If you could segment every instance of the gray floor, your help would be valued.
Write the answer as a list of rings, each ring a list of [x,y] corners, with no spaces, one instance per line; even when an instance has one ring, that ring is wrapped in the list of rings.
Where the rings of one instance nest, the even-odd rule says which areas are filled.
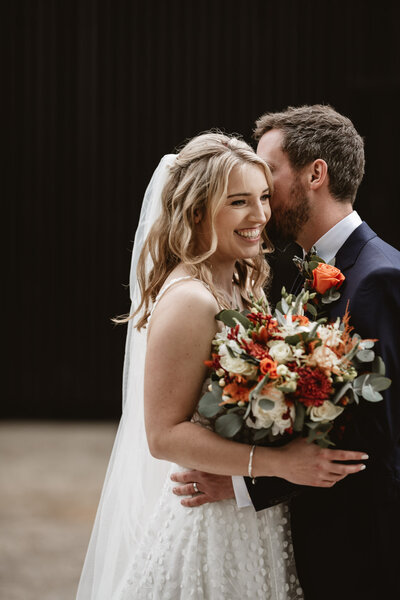
[[[0,600],[74,600],[78,581],[116,429],[116,424],[83,424],[2,422],[0,428]]]

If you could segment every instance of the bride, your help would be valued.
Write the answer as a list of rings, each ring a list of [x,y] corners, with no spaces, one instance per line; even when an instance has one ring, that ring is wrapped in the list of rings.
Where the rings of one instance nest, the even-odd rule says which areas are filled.
[[[267,166],[244,141],[218,133],[205,133],[191,140],[178,154],[164,157],[155,172],[146,192],[134,245],[131,272],[132,311],[129,318],[124,373],[124,407],[77,595],[77,600],[162,600],[193,599],[214,600],[252,598],[292,600],[303,597],[296,573],[291,540],[288,506],[284,503],[257,513],[250,507],[239,509],[233,499],[191,509],[183,506],[171,491],[173,484],[167,474],[185,467],[223,475],[280,476],[296,483],[313,485],[320,449],[299,439],[282,448],[257,447],[254,453],[248,445],[223,439],[210,430],[196,411],[198,401],[207,385],[207,373],[203,361],[209,358],[211,343],[218,327],[215,315],[223,308],[245,308],[249,302],[249,293],[259,298],[269,274],[264,253],[269,244],[264,228],[270,217],[271,176]]]

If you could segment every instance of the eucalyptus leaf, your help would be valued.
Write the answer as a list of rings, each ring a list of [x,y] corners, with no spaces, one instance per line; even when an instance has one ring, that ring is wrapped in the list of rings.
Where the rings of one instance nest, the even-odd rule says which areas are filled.
[[[374,361],[375,355],[374,351],[367,349],[362,349],[364,350],[359,350],[356,354],[357,359],[362,362],[370,362]]]
[[[240,430],[243,424],[243,419],[239,415],[230,413],[223,415],[217,418],[215,422],[215,431],[223,437],[228,438],[234,437]]]
[[[363,398],[371,402],[377,402],[383,399],[383,397],[379,392],[375,391],[371,385],[368,384],[363,386],[361,394]]]
[[[222,397],[223,389],[219,384],[219,379],[217,380],[212,380],[211,383],[212,388],[212,392],[217,399],[218,402],[220,402]]]
[[[364,340],[362,343],[362,348],[365,349],[370,349],[374,347],[375,342],[371,340]]]
[[[253,438],[254,441],[258,441],[264,438],[268,435],[269,431],[269,429],[268,429],[263,428],[258,430],[254,433]]]
[[[392,382],[392,380],[391,379],[375,373],[371,373],[368,382],[372,387],[375,391],[383,391],[389,388]]]
[[[353,388],[357,393],[361,393],[362,388],[367,382],[370,376],[369,372],[368,374],[363,374],[357,377],[353,382]]]
[[[207,418],[211,418],[217,415],[221,408],[215,396],[212,392],[206,392],[202,397],[199,402],[198,406],[198,410],[201,415]]]
[[[237,321],[245,327],[246,329],[250,327],[251,323],[248,318],[238,311],[234,310],[229,310],[225,309],[218,313],[215,318],[223,323],[229,327],[236,327]]]
[[[372,371],[379,374],[384,376],[386,372],[386,368],[383,360],[381,356],[376,355],[372,365]]]

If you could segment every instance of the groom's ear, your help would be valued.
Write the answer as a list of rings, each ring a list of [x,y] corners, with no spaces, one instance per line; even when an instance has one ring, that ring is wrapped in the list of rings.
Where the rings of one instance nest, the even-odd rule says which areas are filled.
[[[327,181],[328,171],[328,167],[326,162],[322,159],[317,159],[311,163],[308,172],[308,180],[309,186],[311,190],[316,191]]]

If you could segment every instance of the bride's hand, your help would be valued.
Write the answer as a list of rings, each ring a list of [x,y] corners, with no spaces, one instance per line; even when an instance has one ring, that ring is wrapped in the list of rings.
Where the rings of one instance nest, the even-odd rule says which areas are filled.
[[[331,449],[324,449],[313,443],[309,443],[303,438],[299,438],[286,445],[275,449],[277,454],[276,459],[275,475],[296,484],[309,486],[326,487],[332,487],[335,483],[349,475],[365,469],[365,464],[340,464],[335,461],[360,461],[368,459],[368,455],[362,452]],[[262,468],[259,462],[259,469]]]

